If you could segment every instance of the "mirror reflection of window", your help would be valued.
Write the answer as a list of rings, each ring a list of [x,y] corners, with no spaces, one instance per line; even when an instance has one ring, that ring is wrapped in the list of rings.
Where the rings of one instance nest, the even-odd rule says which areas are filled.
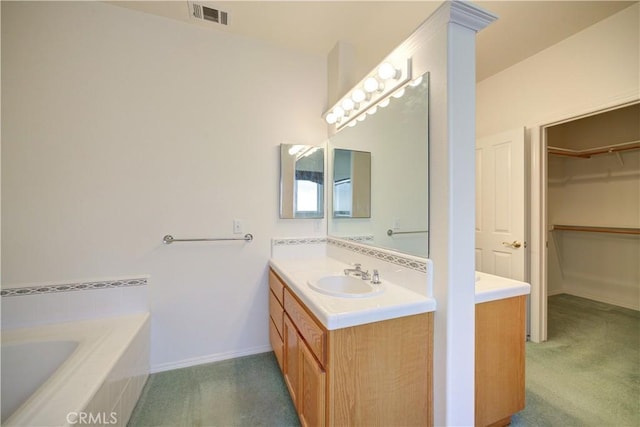
[[[305,213],[316,212],[318,211],[320,191],[320,185],[312,181],[300,180],[296,180],[296,213]]]
[[[316,146],[281,144],[280,207],[280,218],[324,218],[324,148]]]
[[[352,213],[352,200],[351,196],[352,192],[351,179],[345,179],[334,183],[334,215],[337,217],[351,217]]]

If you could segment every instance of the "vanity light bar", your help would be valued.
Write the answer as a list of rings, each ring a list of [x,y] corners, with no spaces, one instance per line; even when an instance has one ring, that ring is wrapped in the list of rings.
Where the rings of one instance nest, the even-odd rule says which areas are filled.
[[[389,96],[396,94],[398,90],[403,90],[404,86],[410,82],[412,77],[411,57],[405,61],[397,64],[391,61],[384,62],[360,82],[354,89],[344,96],[331,108],[323,116],[328,124],[334,124],[337,131],[347,125],[356,125],[354,119],[363,120],[367,112],[374,113],[377,105],[388,101]]]

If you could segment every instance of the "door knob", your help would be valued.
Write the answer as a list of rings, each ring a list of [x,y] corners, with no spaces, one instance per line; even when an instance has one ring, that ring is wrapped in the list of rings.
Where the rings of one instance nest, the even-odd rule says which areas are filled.
[[[509,247],[515,248],[516,249],[521,247],[522,246],[520,242],[516,240],[512,241],[514,242],[502,242],[503,245]]]

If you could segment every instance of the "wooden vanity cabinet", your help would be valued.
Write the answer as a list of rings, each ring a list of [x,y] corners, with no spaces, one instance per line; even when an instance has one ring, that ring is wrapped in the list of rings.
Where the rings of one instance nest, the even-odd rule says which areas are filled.
[[[425,313],[334,330],[327,330],[273,271],[269,271],[271,293],[283,287],[283,324],[281,339],[271,340],[275,353],[278,346],[282,346],[283,362],[280,366],[301,422],[302,426],[402,425],[433,426],[432,373],[433,313]],[[278,313],[279,298],[272,298],[269,305],[277,305],[269,313]],[[275,324],[271,316],[271,323],[276,330]]]
[[[291,397],[294,404],[297,408],[299,389],[300,358],[300,350],[301,338],[290,319],[285,314],[284,323],[284,334],[283,338],[284,348],[284,356],[285,362],[282,367],[282,371],[284,376],[285,382],[290,392]]]
[[[302,341],[299,347],[299,384],[298,403],[297,407],[302,426],[324,426],[326,409],[325,401],[326,383],[326,373],[322,366],[315,358],[309,348]]]
[[[287,288],[284,288],[284,339],[285,359],[283,373],[293,401],[303,426],[325,426],[325,412],[326,372],[324,367],[326,360],[326,341],[327,331],[306,310]]]
[[[525,307],[526,295],[499,300],[476,304],[476,345],[475,355],[476,359],[475,380],[475,423],[477,427],[494,427],[510,425],[512,415],[525,408]]]
[[[283,339],[285,330],[284,329],[284,286],[276,275],[270,269],[269,276],[269,284],[270,288],[269,297],[269,311],[270,315],[269,330],[269,336],[271,345],[281,370],[283,370],[284,356],[284,343]]]

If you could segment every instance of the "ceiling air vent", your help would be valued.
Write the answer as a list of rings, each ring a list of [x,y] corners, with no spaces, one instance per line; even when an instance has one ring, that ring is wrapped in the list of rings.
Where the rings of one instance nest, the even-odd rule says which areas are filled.
[[[190,12],[193,18],[209,21],[220,24],[224,25],[228,25],[228,13],[220,10],[192,2],[188,2],[190,7]]]

